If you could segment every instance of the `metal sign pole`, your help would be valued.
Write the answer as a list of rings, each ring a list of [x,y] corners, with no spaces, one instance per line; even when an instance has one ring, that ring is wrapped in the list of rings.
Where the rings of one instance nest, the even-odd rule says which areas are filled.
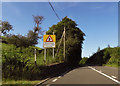
[[[54,47],[53,49],[53,59],[54,57]],[[53,34],[54,36],[54,31]]]

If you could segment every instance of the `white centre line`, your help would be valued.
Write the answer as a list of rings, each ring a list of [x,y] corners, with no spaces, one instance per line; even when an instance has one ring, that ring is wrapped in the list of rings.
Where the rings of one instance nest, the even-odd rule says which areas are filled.
[[[120,84],[120,82],[117,80],[111,77],[106,74],[99,71],[92,67],[88,66],[88,67],[102,75],[110,79],[119,84]]]
[[[55,79],[51,82],[53,82],[57,81],[57,79]]]

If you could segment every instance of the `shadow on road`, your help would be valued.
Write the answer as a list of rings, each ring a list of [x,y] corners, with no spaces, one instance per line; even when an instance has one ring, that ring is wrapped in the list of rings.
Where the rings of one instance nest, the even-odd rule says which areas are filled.
[[[75,69],[80,67],[84,67],[88,65],[76,65],[78,66],[73,65],[75,66],[64,63],[61,63],[59,64],[58,64],[47,66],[40,67],[41,75],[40,76],[41,78],[39,79],[53,78],[54,77],[63,76],[69,72]]]

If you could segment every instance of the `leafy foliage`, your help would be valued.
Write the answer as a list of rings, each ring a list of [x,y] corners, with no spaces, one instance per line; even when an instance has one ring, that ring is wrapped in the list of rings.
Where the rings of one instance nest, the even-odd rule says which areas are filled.
[[[10,44],[6,44],[2,43],[2,75],[3,79],[7,79],[20,80],[24,79],[31,80],[39,79],[48,75],[45,75],[46,71],[47,70],[41,70],[42,67],[44,69],[43,66],[51,64],[51,63],[55,63],[57,60],[52,58],[52,57],[47,54],[46,63],[46,65],[43,60],[44,59],[43,50],[41,48],[33,46],[30,46],[26,48],[24,47],[17,47],[14,45]],[[35,65],[34,54],[34,49],[38,50],[37,51],[36,54],[37,60]],[[44,75],[41,75],[42,74]]]
[[[12,26],[9,22],[5,21],[3,21],[2,24],[2,32],[5,36],[7,33],[8,32],[11,30],[12,30],[13,27]]]
[[[47,34],[52,34],[53,30],[56,36],[56,42],[57,40],[56,46],[58,46],[59,42],[59,41],[61,38],[64,28],[65,27],[66,32],[65,36],[66,34],[66,52],[65,50],[66,55],[65,62],[67,62],[71,64],[78,64],[81,59],[81,53],[82,45],[84,38],[85,34],[78,28],[76,23],[74,23],[76,22],[72,20],[66,17],[64,18],[63,18],[61,22],[60,21],[57,25],[53,25],[52,28],[51,26],[47,32]],[[58,54],[59,59],[64,60],[63,57],[63,44],[62,42],[61,47]]]
[[[3,65],[2,69],[3,73],[2,73],[4,78],[9,78],[14,79],[12,78],[17,79],[19,76],[19,79],[23,78],[23,74],[27,72],[29,72],[33,65],[30,64],[31,60],[30,62],[31,58],[33,58],[33,54],[34,52],[32,48],[17,48],[16,46],[12,45],[2,44],[3,49],[2,52],[2,67]]]
[[[81,61],[80,60],[80,64],[85,64],[88,59],[88,57],[83,57]]]
[[[30,30],[27,35],[27,37],[25,36],[19,35],[15,35],[9,34],[5,37],[2,37],[3,41],[1,42],[9,44],[13,44],[18,47],[26,47],[33,46],[37,44],[38,44],[38,38],[39,38],[37,33],[36,33],[31,30]]]
[[[120,63],[120,47],[111,48],[109,47],[107,48],[106,48],[102,50],[101,50],[98,52],[97,52],[90,57],[86,62],[88,64],[97,65],[101,65],[106,64],[110,65],[114,64],[112,65],[117,65],[118,66],[119,61]]]
[[[30,30],[27,35],[28,43],[29,41],[29,46],[34,46],[32,45],[38,44],[38,37],[39,39],[38,33],[36,33],[31,30]]]

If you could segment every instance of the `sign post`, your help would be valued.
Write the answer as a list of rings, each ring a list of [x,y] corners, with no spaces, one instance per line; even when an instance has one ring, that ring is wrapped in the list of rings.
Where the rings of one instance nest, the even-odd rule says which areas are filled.
[[[36,48],[34,52],[35,54],[35,65],[36,63]]]
[[[44,48],[44,62],[46,62],[46,48]]]
[[[65,26],[64,29],[64,55],[63,53],[64,57],[64,61],[65,59]]]
[[[44,63],[46,63],[46,48],[44,46]],[[45,34],[46,36],[46,31]]]
[[[53,49],[53,59],[54,57],[54,47]],[[54,31],[53,34],[54,36]]]

